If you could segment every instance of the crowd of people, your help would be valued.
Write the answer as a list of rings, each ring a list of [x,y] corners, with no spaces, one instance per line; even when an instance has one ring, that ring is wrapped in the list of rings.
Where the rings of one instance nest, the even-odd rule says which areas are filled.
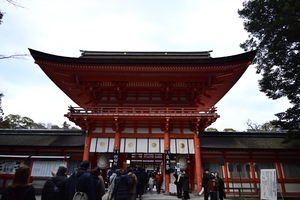
[[[139,167],[137,168],[128,168],[126,171],[122,169],[111,169],[108,173],[107,179],[108,181],[108,200],[133,200],[137,199],[142,200],[142,196],[147,192],[153,195],[153,189],[155,185],[157,194],[161,194],[161,187],[163,182],[163,178],[162,174],[158,171],[150,171],[146,172],[144,168]],[[127,188],[129,184],[126,182],[126,178],[131,176],[134,178],[135,182],[129,189],[128,195],[123,188],[123,183],[127,184]],[[123,181],[119,181],[122,179]]]
[[[106,192],[105,187],[105,182],[101,174],[101,169],[98,167],[91,169],[91,163],[86,160],[81,162],[80,166],[69,177],[68,175],[67,166],[61,165],[57,170],[57,172],[52,173],[53,176],[46,181],[42,190],[41,200],[72,200],[76,192],[80,192],[87,196],[88,200],[102,200],[102,198]],[[153,189],[155,185],[157,195],[161,194],[161,188],[163,181],[163,177],[160,171],[146,171],[140,167],[138,168],[117,169],[113,168],[107,174],[107,200],[142,200],[142,196],[147,192],[153,195]],[[0,200],[36,200],[35,195],[35,188],[29,183],[30,173],[30,168],[24,165],[18,168],[15,173],[14,177],[8,188],[3,193]],[[224,183],[217,172],[211,174],[208,169],[204,169],[202,185],[204,193],[204,200],[208,200],[210,195],[210,200],[222,200],[225,198],[224,187]],[[180,172],[174,171],[175,183],[177,190],[177,197],[184,200],[190,199],[189,192],[189,177],[185,170],[181,170]]]

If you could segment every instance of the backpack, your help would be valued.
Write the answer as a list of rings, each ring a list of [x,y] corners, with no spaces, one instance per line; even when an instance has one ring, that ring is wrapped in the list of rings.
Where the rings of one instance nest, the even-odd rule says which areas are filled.
[[[76,191],[73,197],[73,200],[88,200],[88,197],[86,193],[85,192],[81,192],[77,191],[77,193]]]
[[[48,188],[46,194],[48,199],[63,199],[64,197],[64,191],[63,191],[58,187],[57,186],[54,180],[54,177],[52,177],[47,181],[49,181]]]
[[[126,179],[126,184],[129,190],[132,189],[135,184],[135,180],[132,174],[129,174]]]

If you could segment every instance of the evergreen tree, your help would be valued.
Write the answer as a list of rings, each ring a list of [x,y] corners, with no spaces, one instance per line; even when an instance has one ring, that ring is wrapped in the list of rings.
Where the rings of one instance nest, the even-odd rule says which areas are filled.
[[[270,122],[274,125],[283,129],[288,129],[290,134],[296,130],[300,130],[300,43],[300,1],[290,0],[250,0],[243,3],[244,8],[238,11],[239,16],[244,19],[244,28],[249,34],[249,39],[240,45],[245,51],[257,49],[258,51],[253,63],[257,64],[257,73],[262,74],[262,78],[259,82],[260,91],[265,93],[268,97],[275,100],[284,97],[288,99],[292,106],[285,111],[275,114],[279,118]]]

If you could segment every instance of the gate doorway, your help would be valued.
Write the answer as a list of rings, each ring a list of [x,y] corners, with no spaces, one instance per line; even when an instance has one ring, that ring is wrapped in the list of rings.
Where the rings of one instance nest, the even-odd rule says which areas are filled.
[[[159,153],[158,154],[148,153],[131,153],[133,154],[128,153],[127,156],[128,160],[127,161],[127,167],[137,168],[140,167],[146,170],[147,171],[155,171],[159,170],[162,164],[163,160],[163,154]]]

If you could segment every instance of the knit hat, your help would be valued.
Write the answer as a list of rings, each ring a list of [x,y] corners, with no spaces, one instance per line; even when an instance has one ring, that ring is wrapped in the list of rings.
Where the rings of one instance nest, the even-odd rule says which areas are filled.
[[[57,171],[58,172],[64,173],[67,172],[67,166],[65,165],[60,165]]]
[[[87,160],[85,160],[81,162],[80,167],[83,168],[88,169],[91,165],[91,163]]]
[[[206,168],[204,171],[206,171],[204,172],[208,171],[210,170]]]

